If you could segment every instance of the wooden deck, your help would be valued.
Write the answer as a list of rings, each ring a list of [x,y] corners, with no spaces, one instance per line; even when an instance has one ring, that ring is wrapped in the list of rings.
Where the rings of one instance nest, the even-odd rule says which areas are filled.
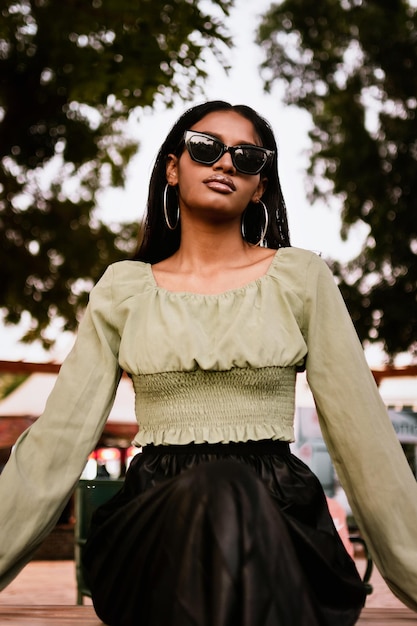
[[[365,608],[362,613],[360,618],[358,624],[362,626],[368,625],[381,626],[411,626],[412,624],[417,625],[417,614],[406,608],[397,609],[391,608]]]
[[[86,626],[103,626],[103,624],[97,617],[92,606],[23,606],[9,605],[0,607],[0,626],[75,626],[79,625]],[[371,625],[376,626],[406,626],[417,625],[417,613],[412,612],[405,608],[401,609],[383,608],[384,609],[365,608],[358,623],[361,626]]]
[[[92,606],[22,606],[6,605],[0,607],[0,626],[74,626],[78,625],[87,626],[103,626],[102,622],[96,615]]]

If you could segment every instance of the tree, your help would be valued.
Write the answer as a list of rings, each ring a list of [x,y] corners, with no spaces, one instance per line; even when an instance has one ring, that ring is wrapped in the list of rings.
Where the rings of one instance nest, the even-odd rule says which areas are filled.
[[[166,0],[162,3],[147,0],[5,0],[0,13],[0,306],[8,323],[17,324],[26,310],[33,321],[24,340],[41,339],[46,347],[50,344],[47,331],[52,319],[61,318],[63,330],[73,330],[85,305],[88,292],[107,264],[127,255],[139,228],[134,224],[105,225],[97,217],[97,199],[99,192],[109,186],[123,186],[125,167],[138,148],[137,143],[128,137],[128,119],[140,108],[153,106],[157,100],[168,106],[177,98],[186,99],[200,90],[205,74],[202,52],[207,49],[222,61],[224,46],[230,44],[222,19],[229,11],[234,0],[212,0],[204,3],[205,11],[197,0]]]
[[[285,82],[287,103],[306,109],[311,114],[314,126],[310,133],[312,141],[309,174],[311,200],[337,198],[342,206],[342,239],[346,237],[352,225],[358,222],[366,224],[368,231],[361,253],[345,266],[333,261],[333,268],[361,339],[381,343],[391,360],[399,353],[408,350],[416,356],[417,352],[417,87],[417,10],[404,0],[285,0],[271,8],[264,18],[258,32],[258,41],[266,52],[263,67],[266,88],[278,80]]]

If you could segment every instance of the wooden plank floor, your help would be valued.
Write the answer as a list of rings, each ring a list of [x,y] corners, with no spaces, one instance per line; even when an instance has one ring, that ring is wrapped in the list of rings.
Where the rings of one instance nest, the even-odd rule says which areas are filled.
[[[103,626],[103,624],[97,617],[92,606],[34,606],[28,607],[9,605],[0,607],[0,626],[7,626],[85,626]],[[383,609],[371,608],[365,608],[358,623],[359,626],[410,626],[417,623],[417,614],[405,608],[397,609],[387,608]]]
[[[406,608],[395,609],[391,608],[365,608],[362,613],[358,623],[361,626],[371,625],[378,626],[409,626],[417,624],[417,614]]]
[[[74,562],[68,561],[56,562],[32,561],[7,588],[0,593],[0,626],[103,626],[94,611],[89,598],[84,599],[84,606],[75,606],[76,597],[75,568]],[[417,626],[417,614],[408,610],[389,590],[375,567],[371,580],[374,590],[367,600],[366,606],[358,623],[359,626]],[[363,567],[362,562],[358,562],[358,567]]]
[[[103,624],[96,615],[92,606],[55,606],[51,605],[43,606],[20,606],[8,605],[6,606],[0,606],[0,625],[3,626],[91,626],[102,626]]]

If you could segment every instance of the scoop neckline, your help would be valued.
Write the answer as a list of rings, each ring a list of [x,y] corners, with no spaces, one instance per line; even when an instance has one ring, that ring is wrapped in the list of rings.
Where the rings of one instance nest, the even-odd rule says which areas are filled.
[[[154,289],[160,292],[165,293],[171,296],[183,296],[207,298],[215,298],[239,292],[244,291],[253,286],[257,285],[265,279],[269,277],[281,251],[286,248],[278,248],[275,252],[267,269],[264,273],[239,287],[236,287],[219,292],[210,294],[210,293],[195,292],[189,291],[173,291],[159,285],[158,284],[154,275],[151,262],[146,264],[150,280]]]

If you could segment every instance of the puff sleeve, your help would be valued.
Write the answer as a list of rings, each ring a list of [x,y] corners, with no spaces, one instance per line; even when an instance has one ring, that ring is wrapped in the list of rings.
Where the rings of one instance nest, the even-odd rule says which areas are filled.
[[[86,460],[99,438],[111,409],[121,374],[118,362],[119,334],[112,320],[113,309],[112,296],[112,267],[110,267],[91,292],[88,306],[79,327],[74,347],[63,364],[54,387],[47,401],[44,413],[33,425],[20,436],[0,477],[0,588],[6,586],[30,559],[38,545],[52,529],[72,492],[85,465]]]
[[[417,611],[417,484],[407,462],[364,356],[363,351],[339,290],[327,265],[315,255],[311,262],[306,282],[305,334],[308,350],[306,365],[308,381],[314,397],[323,434],[340,480],[346,492],[356,520],[367,542],[376,565],[393,593],[405,604]]]

